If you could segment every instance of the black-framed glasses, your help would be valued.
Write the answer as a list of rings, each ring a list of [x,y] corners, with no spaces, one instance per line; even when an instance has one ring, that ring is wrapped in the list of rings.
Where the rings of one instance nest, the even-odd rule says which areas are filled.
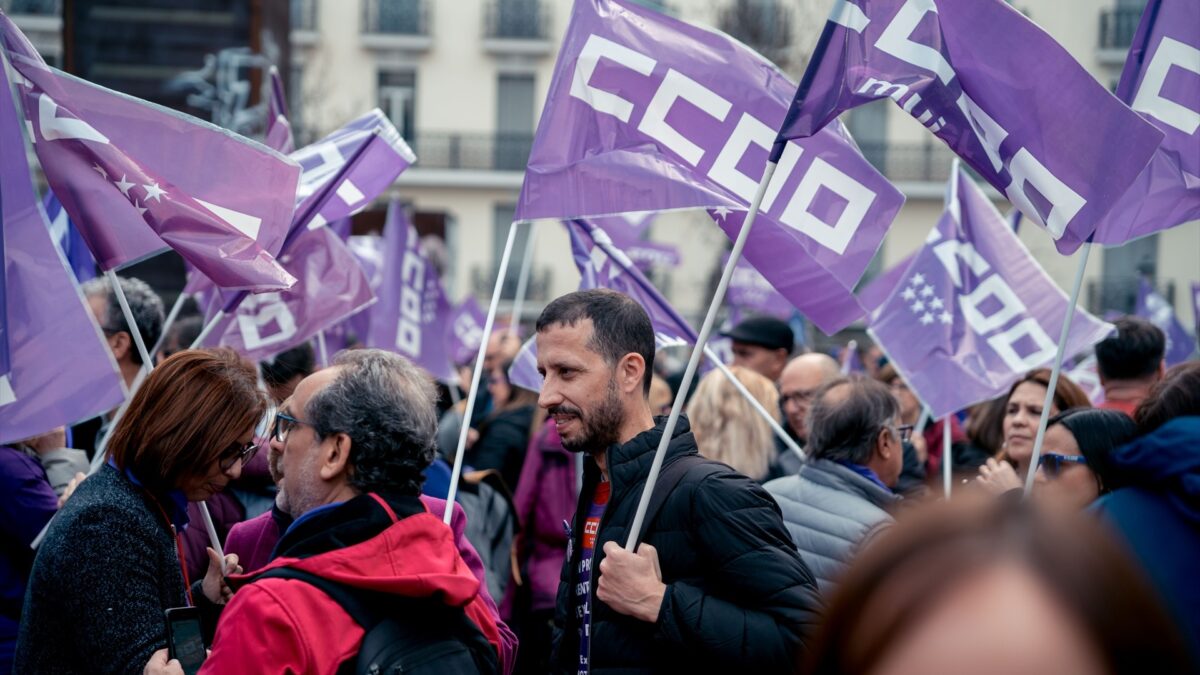
[[[815,391],[797,391],[781,395],[779,400],[781,406],[788,406],[790,403],[803,404],[811,401],[815,394]]]
[[[257,440],[253,440],[245,444],[234,442],[226,452],[222,454],[219,463],[220,467],[222,471],[227,471],[240,461],[243,467],[255,456],[259,447]]]
[[[914,425],[902,425],[895,428],[895,431],[901,443],[909,442],[911,441]]]
[[[299,425],[305,425],[312,426],[312,424],[298,419],[292,416],[282,412],[277,412],[271,429],[270,438],[278,442],[283,443],[287,435],[294,426]]]
[[[1086,458],[1081,455],[1066,455],[1055,453],[1046,453],[1039,457],[1039,467],[1043,468],[1047,477],[1052,478],[1057,478],[1068,464],[1082,464],[1086,465]]]

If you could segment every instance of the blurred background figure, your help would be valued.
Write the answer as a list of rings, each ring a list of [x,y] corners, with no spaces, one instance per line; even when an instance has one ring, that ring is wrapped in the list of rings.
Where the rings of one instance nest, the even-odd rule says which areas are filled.
[[[60,427],[41,435],[14,443],[13,446],[38,462],[44,470],[47,480],[56,494],[61,496],[71,481],[80,473],[86,473],[89,469],[89,461],[84,451],[66,447],[66,427]]]
[[[942,460],[945,419],[929,420],[922,431],[917,434],[915,428],[922,416],[922,405],[916,394],[908,385],[892,364],[887,364],[878,370],[875,379],[888,386],[900,407],[900,414],[903,424],[915,426],[912,442],[918,461],[924,466],[926,474],[932,476],[939,475]],[[961,453],[967,441],[967,435],[956,417],[950,416],[951,449],[953,454]]]
[[[649,395],[649,401],[652,414],[657,415],[665,415],[669,414],[674,401],[674,395],[670,386],[667,381],[658,375],[654,375],[651,383],[651,387]]]
[[[731,339],[733,358],[732,365],[748,368],[764,376],[773,383],[777,383],[794,347],[794,333],[788,324],[776,318],[767,316],[756,316],[741,322],[728,331],[720,334]]]
[[[1111,458],[1116,449],[1133,439],[1136,434],[1136,426],[1130,418],[1119,411],[1087,408],[1072,408],[1049,419],[1035,480],[1034,494],[1040,498],[1076,510],[1082,509],[1120,485],[1120,478],[1112,463]]]
[[[194,314],[179,317],[169,328],[158,353],[154,355],[157,359],[156,363],[160,363],[170,356],[191,346],[202,332],[204,325],[204,316]]]
[[[1039,511],[1017,502],[969,496],[929,505],[906,515],[870,544],[854,562],[834,595],[814,647],[802,672],[815,674],[868,673],[886,675],[958,673],[989,675],[1129,674],[1194,672],[1179,634],[1136,565],[1099,524],[1081,514],[1057,510]]]
[[[788,362],[781,374],[780,383],[780,395],[781,408],[786,419],[785,430],[802,446],[808,442],[808,431],[806,425],[806,420],[813,396],[821,386],[839,377],[840,371],[838,364],[832,357],[821,353],[810,353],[800,355]]]
[[[807,460],[796,475],[772,481],[765,486],[779,504],[787,527],[802,556],[813,572],[822,595],[828,595],[835,586],[855,548],[872,530],[892,521],[890,511],[901,498],[893,491],[902,470],[903,439],[912,429],[900,425],[897,403],[886,386],[872,380],[857,377],[836,379],[816,392],[808,422],[810,430]]]
[[[1011,387],[999,422],[1003,439],[999,456],[989,460],[979,468],[977,483],[995,495],[1021,487],[1027,474],[1050,377],[1050,370],[1043,368],[1029,372]],[[1050,414],[1054,415],[1072,408],[1091,406],[1086,394],[1065,375],[1060,374],[1053,398]]]
[[[772,460],[775,454],[774,436],[769,424],[763,419],[720,371],[714,370],[703,377],[686,409],[688,419],[700,453],[704,457],[725,463],[746,476],[760,483],[770,478]],[[778,421],[778,393],[773,382],[753,370],[735,365],[728,368],[767,411],[774,413],[774,418]]]
[[[1131,417],[1139,403],[1146,397],[1151,387],[1164,375],[1165,333],[1147,320],[1136,317],[1128,316],[1114,321],[1117,332],[1095,345],[1098,372],[1104,391],[1104,401],[1099,407],[1120,411]]]
[[[299,382],[316,370],[314,350],[311,343],[306,342],[279,354],[273,360],[260,362],[259,366],[263,381],[275,406],[290,397]]]
[[[479,425],[477,438],[473,433],[466,452],[465,462],[477,471],[496,470],[511,491],[517,486],[532,431],[538,396],[536,392],[513,385],[509,379],[508,372],[512,364],[510,359],[497,364],[487,372],[487,387],[492,403],[492,410]]]
[[[1109,462],[1123,485],[1099,500],[1095,509],[1102,519],[1115,530],[1145,569],[1189,641],[1193,656],[1200,664],[1200,585],[1195,577],[1200,565],[1200,361],[1189,361],[1171,368],[1136,409],[1135,418],[1139,438],[1113,452]]]

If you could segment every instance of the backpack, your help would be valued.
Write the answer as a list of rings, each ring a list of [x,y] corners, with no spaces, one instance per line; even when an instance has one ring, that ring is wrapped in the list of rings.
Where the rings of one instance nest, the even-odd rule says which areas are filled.
[[[341,675],[385,675],[401,673],[416,675],[490,675],[501,673],[498,656],[491,644],[461,608],[448,606],[434,598],[405,598],[360,590],[296,569],[281,566],[258,575],[255,580],[269,577],[300,580],[318,588],[341,606],[365,631],[357,658],[344,661],[337,673]]]
[[[520,527],[512,494],[498,471],[491,469],[463,473],[456,500],[467,517],[464,535],[475,549],[484,566],[487,588],[494,601],[499,602],[503,599],[514,576],[516,552],[513,544]]]

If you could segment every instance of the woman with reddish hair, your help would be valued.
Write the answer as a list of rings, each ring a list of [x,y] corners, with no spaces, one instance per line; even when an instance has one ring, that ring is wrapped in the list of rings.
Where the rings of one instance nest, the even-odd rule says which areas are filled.
[[[50,525],[32,568],[17,646],[15,671],[25,673],[76,672],[107,673],[140,673],[153,654],[167,645],[166,609],[197,605],[210,633],[229,590],[223,584],[220,560],[210,548],[208,575],[194,583],[188,578],[179,538],[184,527],[204,527],[203,523],[188,523],[187,503],[211,498],[233,480],[257,450],[253,431],[268,409],[265,395],[258,389],[255,369],[229,349],[180,351],[160,364],[139,388],[109,441],[107,464],[82,483]],[[239,571],[236,556],[226,556],[227,572]]]

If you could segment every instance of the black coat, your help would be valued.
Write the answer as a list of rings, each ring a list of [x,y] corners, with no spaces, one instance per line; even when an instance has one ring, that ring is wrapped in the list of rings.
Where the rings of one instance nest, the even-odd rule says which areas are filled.
[[[592,592],[591,673],[794,672],[803,644],[817,620],[819,608],[814,577],[798,554],[775,502],[756,482],[716,462],[697,462],[664,502],[653,522],[647,523],[643,540],[657,548],[666,592],[657,623],[652,625],[617,613],[594,595],[605,542],[612,541],[624,545],[666,418],[657,418],[656,426],[624,444],[610,448],[607,454],[612,494],[599,528],[593,562]],[[556,609],[556,643],[552,666],[557,672],[576,672],[579,644],[574,590],[584,521],[601,474],[594,462],[588,460],[571,538],[571,552],[562,571]],[[681,418],[664,460],[664,468],[683,455],[695,455],[698,450],[685,418]]]
[[[500,473],[510,491],[515,491],[529,442],[535,406],[531,404],[494,413],[479,428],[480,438],[467,452],[465,460],[473,469],[480,470],[495,469]]]

